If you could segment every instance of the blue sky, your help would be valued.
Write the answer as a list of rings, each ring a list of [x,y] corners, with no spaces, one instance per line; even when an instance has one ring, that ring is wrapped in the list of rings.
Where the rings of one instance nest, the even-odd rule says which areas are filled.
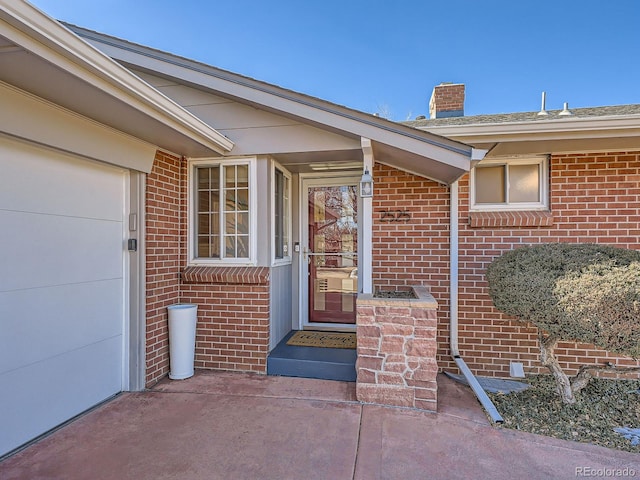
[[[57,19],[199,61],[366,112],[378,112],[398,122],[428,113],[428,101],[434,86],[442,82],[466,83],[465,115],[539,110],[541,91],[547,91],[547,109],[558,109],[567,101],[570,108],[640,103],[640,0],[332,0],[313,1],[201,0],[32,0],[33,4]]]

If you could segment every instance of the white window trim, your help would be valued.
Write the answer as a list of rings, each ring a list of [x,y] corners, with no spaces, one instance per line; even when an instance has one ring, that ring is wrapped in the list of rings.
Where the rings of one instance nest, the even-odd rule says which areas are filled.
[[[292,263],[292,194],[293,192],[292,177],[291,173],[277,162],[272,160],[271,165],[271,188],[270,192],[271,204],[271,224],[275,230],[275,170],[277,169],[283,173],[284,177],[288,179],[289,187],[289,196],[287,204],[285,207],[289,222],[287,230],[287,237],[289,241],[288,250],[288,255],[280,259],[276,258],[275,253],[275,231],[271,231],[271,252],[272,266],[288,265]]]
[[[188,165],[187,185],[188,195],[188,248],[188,265],[219,266],[257,266],[257,188],[256,157],[216,157],[207,159],[189,160]],[[249,165],[249,170],[249,258],[223,258],[217,259],[197,258],[195,246],[195,218],[196,214],[194,178],[196,166],[209,166],[219,165],[223,166],[236,165]]]
[[[470,211],[533,211],[548,210],[549,206],[549,157],[545,155],[543,156],[511,157],[505,158],[496,158],[481,161],[478,166],[496,165],[528,165],[537,164],[539,167],[539,175],[540,181],[539,190],[540,202],[520,202],[511,204],[507,203],[485,204],[475,205],[475,174],[477,166],[472,169],[470,173],[469,204]]]

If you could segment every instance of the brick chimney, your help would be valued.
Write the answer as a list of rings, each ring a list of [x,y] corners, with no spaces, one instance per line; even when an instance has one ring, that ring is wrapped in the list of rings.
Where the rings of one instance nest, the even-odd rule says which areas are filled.
[[[464,108],[465,88],[465,84],[442,83],[439,85],[435,86],[429,103],[429,111],[431,119],[439,118],[456,117],[464,116]]]

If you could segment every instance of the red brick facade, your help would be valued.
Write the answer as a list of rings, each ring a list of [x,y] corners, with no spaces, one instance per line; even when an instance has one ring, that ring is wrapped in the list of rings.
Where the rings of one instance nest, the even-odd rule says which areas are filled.
[[[195,368],[259,372],[266,373],[266,361],[269,343],[269,284],[229,284],[204,283],[200,284],[183,284],[181,291],[181,302],[199,304],[197,326]]]
[[[536,330],[518,323],[495,310],[488,295],[484,273],[488,264],[503,252],[523,245],[547,242],[590,242],[640,249],[640,152],[619,152],[564,155],[552,155],[551,162],[550,213],[470,214],[468,174],[459,183],[460,274],[459,331],[461,353],[474,373],[482,375],[508,376],[510,361],[524,362],[525,374],[544,372],[539,363]],[[456,369],[449,355],[449,250],[449,188],[382,165],[375,165],[376,195],[374,199],[374,258],[373,273],[375,288],[404,288],[415,283],[428,283],[438,303],[438,363],[441,368]],[[621,365],[636,365],[632,360],[618,358],[589,345],[565,343],[557,351],[560,361],[568,368],[574,370],[584,363],[614,361]],[[385,222],[384,211],[407,211],[411,218],[406,222]]]
[[[185,160],[158,151],[152,171],[147,178],[146,209],[146,279],[147,283],[146,300],[147,318],[146,381],[148,385],[154,384],[169,372],[168,322],[167,306],[176,303],[198,303],[198,314],[195,367],[204,368],[265,372],[269,338],[269,274],[266,268],[187,268],[186,248],[187,244],[187,166]]]
[[[180,273],[182,262],[181,252],[182,242],[181,234],[182,228],[182,202],[181,191],[183,184],[183,170],[180,159],[158,151],[152,172],[147,176],[146,195],[146,308],[147,312],[146,327],[146,380],[148,385],[154,383],[165,375],[169,369],[168,320],[166,307],[180,301]]]
[[[508,376],[510,361],[524,362],[525,373],[541,373],[535,329],[518,323],[495,310],[488,295],[484,273],[487,266],[498,255],[517,246],[545,242],[593,242],[640,249],[640,152],[552,155],[550,162],[550,212],[470,213],[468,175],[459,181],[459,282],[459,345],[466,362],[475,374]],[[167,306],[176,303],[197,303],[199,308],[195,367],[260,372],[265,374],[269,340],[269,268],[239,269],[186,268],[187,219],[186,161],[159,152],[147,183],[147,384],[153,384],[169,371],[168,347]],[[373,200],[373,277],[375,289],[407,289],[413,285],[428,285],[438,304],[437,361],[440,368],[456,370],[449,353],[449,187],[379,164],[375,168],[376,194]],[[582,363],[614,361],[622,365],[636,364],[628,359],[619,359],[589,345],[565,343],[557,351],[560,361],[573,371]]]

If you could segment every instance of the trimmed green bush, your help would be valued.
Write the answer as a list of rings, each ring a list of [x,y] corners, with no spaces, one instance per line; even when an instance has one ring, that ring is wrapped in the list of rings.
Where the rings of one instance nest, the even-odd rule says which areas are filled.
[[[634,262],[628,265],[611,265],[611,263],[602,263],[589,266],[581,272],[572,272],[556,281],[555,293],[564,321],[566,335],[587,343],[593,344],[606,350],[636,358],[640,357],[640,263]]]
[[[640,357],[640,252],[596,244],[577,244],[551,243],[519,248],[508,252],[494,260],[487,269],[489,293],[497,309],[521,321],[535,325],[540,330],[541,354],[542,363],[551,369],[558,382],[564,382],[563,399],[572,384],[572,393],[585,386],[589,376],[585,372],[580,381],[563,379],[553,352],[558,341],[575,341],[593,344],[606,350],[636,358]]]

